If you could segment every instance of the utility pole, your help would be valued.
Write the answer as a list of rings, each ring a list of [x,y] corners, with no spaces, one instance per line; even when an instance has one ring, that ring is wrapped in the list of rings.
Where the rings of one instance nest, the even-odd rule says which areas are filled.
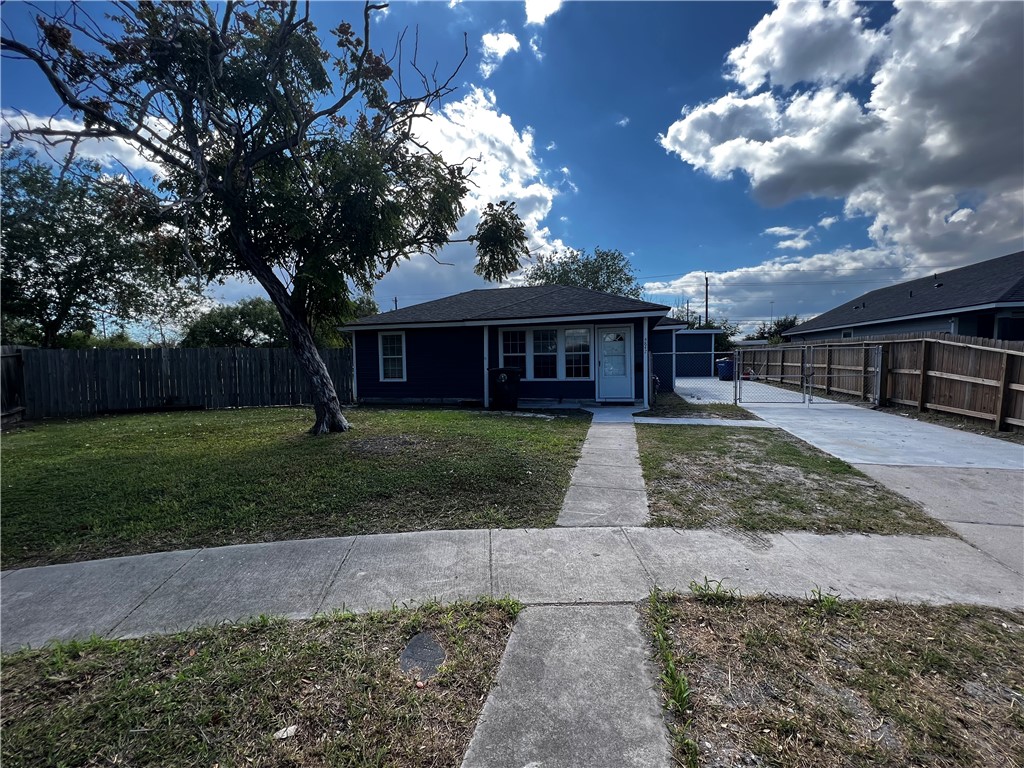
[[[774,305],[774,301],[770,301],[770,323],[769,328],[773,327],[774,321],[774,311],[773,309]]]
[[[705,320],[704,324],[706,327],[709,323],[709,279],[707,274],[705,271]]]
[[[394,309],[397,310],[398,308],[398,301],[397,296],[393,298],[394,305]]]
[[[685,319],[688,326],[690,325],[690,301],[688,297],[686,300],[686,310]]]

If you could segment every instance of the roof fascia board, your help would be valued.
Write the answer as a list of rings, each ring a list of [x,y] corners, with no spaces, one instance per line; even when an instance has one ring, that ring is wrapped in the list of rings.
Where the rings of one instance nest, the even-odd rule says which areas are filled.
[[[504,325],[542,325],[548,323],[575,322],[587,322],[607,320],[626,320],[642,317],[663,317],[665,312],[660,311],[611,313],[588,315],[543,316],[527,318],[477,320],[442,322],[373,324],[341,326],[344,331],[380,330],[406,328],[435,328],[497,326]]]
[[[846,323],[818,328],[809,329],[805,331],[797,329],[782,333],[785,337],[791,335],[797,336],[807,333],[812,333],[856,327],[875,325],[883,323],[895,322],[947,315],[953,315],[965,312],[1007,308],[1024,307],[1024,302],[994,302],[988,304],[960,307],[945,310],[902,316],[896,316],[867,321],[852,323]]]

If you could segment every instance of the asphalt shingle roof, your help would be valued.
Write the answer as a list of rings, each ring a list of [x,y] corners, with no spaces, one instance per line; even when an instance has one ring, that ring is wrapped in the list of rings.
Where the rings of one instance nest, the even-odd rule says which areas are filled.
[[[868,292],[855,299],[794,327],[783,335],[789,336],[809,332],[949,311],[972,306],[1024,301],[1024,251]]]
[[[652,303],[577,287],[551,285],[547,286],[479,289],[363,318],[348,324],[348,328],[370,325],[403,325],[433,323],[439,324],[489,320],[510,320],[564,316],[619,314],[625,315],[648,312],[668,311],[669,307]]]

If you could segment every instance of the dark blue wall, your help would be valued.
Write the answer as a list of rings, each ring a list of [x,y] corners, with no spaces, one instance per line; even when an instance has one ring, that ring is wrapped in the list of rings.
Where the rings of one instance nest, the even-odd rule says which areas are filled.
[[[484,374],[483,338],[484,327],[443,328],[405,329],[406,345],[406,382],[383,382],[379,380],[379,352],[378,331],[355,331],[357,397],[361,400],[411,399],[436,400],[482,400],[484,396],[483,380]],[[596,379],[559,381],[523,381],[520,386],[520,397],[530,399],[594,399],[596,395]],[[635,397],[642,401],[645,383],[643,379],[644,358],[643,331],[647,318],[624,319],[587,323],[578,322],[553,324],[538,322],[537,327],[566,327],[631,325],[634,339],[634,383]],[[499,325],[488,326],[488,367],[494,368],[500,366],[499,345]],[[596,374],[597,340],[592,338],[592,374]],[[652,334],[650,338],[670,336],[666,333]],[[658,318],[649,320],[652,327]]]
[[[483,400],[483,329],[476,327],[457,327],[429,329],[406,329],[406,382],[380,382],[379,377],[379,352],[378,331],[355,331],[357,379],[357,395],[359,399],[378,399]]]

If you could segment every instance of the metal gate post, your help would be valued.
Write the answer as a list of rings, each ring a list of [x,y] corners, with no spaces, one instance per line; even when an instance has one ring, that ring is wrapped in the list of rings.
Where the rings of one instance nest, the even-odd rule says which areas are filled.
[[[741,378],[742,350],[736,349],[733,354],[733,398],[733,404],[738,405],[740,398],[740,385]]]
[[[807,354],[809,347],[804,345],[801,349],[801,367],[804,401],[808,404],[813,403],[813,389],[812,385],[813,369],[813,349],[811,353],[811,363],[810,374],[808,372]]]

